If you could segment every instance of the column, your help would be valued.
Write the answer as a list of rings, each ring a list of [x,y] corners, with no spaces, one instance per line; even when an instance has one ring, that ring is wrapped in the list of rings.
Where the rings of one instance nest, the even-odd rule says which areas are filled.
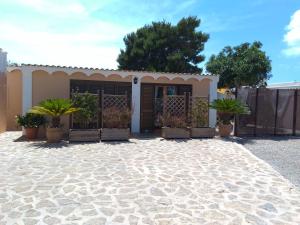
[[[141,78],[137,77],[138,76],[133,76],[132,79],[132,113],[131,128],[131,132],[134,133],[140,133],[140,105],[141,87]]]
[[[2,75],[6,72],[7,62],[7,53],[5,52],[0,48],[0,75]]]
[[[217,84],[218,80],[216,79],[212,79],[210,83],[209,94],[209,98],[210,102],[213,102],[216,98],[217,100]],[[217,121],[217,113],[215,109],[211,109],[210,107],[209,112],[209,127],[214,128],[215,128]]]
[[[22,71],[22,113],[23,115],[27,112],[32,108],[32,72],[30,69],[24,68]]]

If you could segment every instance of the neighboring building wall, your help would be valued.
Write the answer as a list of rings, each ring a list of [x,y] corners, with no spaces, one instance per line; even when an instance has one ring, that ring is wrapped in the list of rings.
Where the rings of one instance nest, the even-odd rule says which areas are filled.
[[[6,116],[7,130],[10,131],[21,130],[21,128],[16,125],[15,119],[16,115],[18,115],[22,114],[22,75],[21,71],[17,70],[15,70],[7,74],[7,111]]]
[[[7,58],[7,53],[5,52],[0,48],[0,133],[6,130],[6,110],[7,96],[6,87],[7,85],[6,80],[6,76]]]
[[[7,61],[7,53],[5,52],[0,48],[0,75],[4,75],[5,71],[6,73]]]
[[[6,76],[2,75],[2,77],[0,74],[0,133],[5,131],[6,129],[6,113],[7,95],[6,80]]]

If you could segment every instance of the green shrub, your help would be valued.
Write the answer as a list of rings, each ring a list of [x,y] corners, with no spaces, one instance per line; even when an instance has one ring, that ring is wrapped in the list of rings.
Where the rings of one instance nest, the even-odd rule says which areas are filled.
[[[73,119],[73,123],[78,124],[79,124],[80,128],[88,128],[91,123],[96,121],[97,123],[98,115],[98,110],[99,100],[97,95],[86,92],[85,93],[81,93],[75,92],[72,96],[72,102],[74,106],[80,109],[78,112],[74,113]]]
[[[20,115],[16,116],[16,121],[18,125],[23,127],[26,128],[37,128],[45,123],[45,119],[44,116],[36,114],[30,113],[26,113],[24,116]]]

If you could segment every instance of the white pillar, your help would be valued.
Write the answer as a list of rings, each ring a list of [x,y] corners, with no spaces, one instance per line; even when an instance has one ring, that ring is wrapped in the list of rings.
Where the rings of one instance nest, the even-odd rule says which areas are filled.
[[[216,99],[217,99],[217,89],[218,77],[215,78],[217,79],[212,79],[210,83],[209,95],[209,99],[211,103],[212,102]],[[217,121],[217,113],[215,109],[211,109],[210,107],[209,112],[209,127],[214,128],[215,128]]]
[[[32,71],[29,69],[26,68],[22,70],[22,113],[23,115],[27,112],[32,108]]]
[[[0,75],[4,74],[6,72],[7,62],[7,53],[5,52],[0,48]]]
[[[131,128],[131,132],[134,133],[140,133],[140,104],[141,86],[141,80],[139,77],[135,76],[133,76],[132,79],[132,113]]]

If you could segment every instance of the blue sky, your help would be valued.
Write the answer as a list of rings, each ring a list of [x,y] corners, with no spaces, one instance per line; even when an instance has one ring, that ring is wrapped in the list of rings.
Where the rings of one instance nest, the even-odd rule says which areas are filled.
[[[175,24],[180,19],[185,16],[197,16],[203,21],[199,29],[210,34],[210,38],[205,47],[204,53],[207,59],[213,54],[219,52],[225,45],[237,45],[243,42],[251,42],[258,40],[264,44],[263,48],[267,53],[272,61],[272,71],[273,77],[269,83],[300,81],[300,0],[294,0],[174,0],[93,0],[0,0],[0,47],[7,51],[11,62],[95,67],[110,68],[117,68],[116,59],[120,49],[124,47],[122,38],[127,34],[146,24],[164,19]]]

